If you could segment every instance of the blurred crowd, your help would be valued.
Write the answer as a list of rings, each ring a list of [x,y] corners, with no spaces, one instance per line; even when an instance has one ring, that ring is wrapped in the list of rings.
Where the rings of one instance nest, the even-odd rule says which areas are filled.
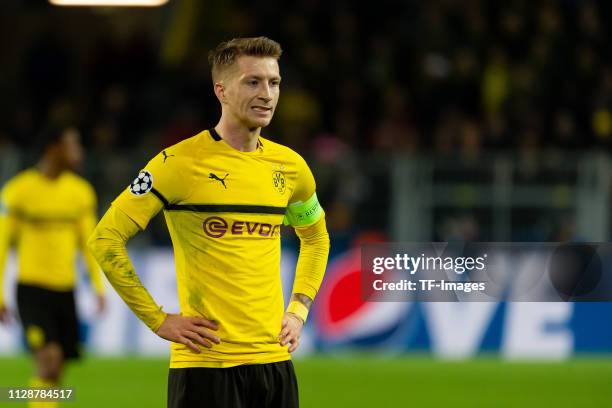
[[[99,190],[114,195],[129,173],[162,148],[214,125],[220,111],[213,93],[206,52],[221,40],[237,36],[266,35],[280,42],[284,50],[281,62],[283,80],[280,104],[272,126],[263,134],[298,150],[313,161],[323,198],[334,215],[332,229],[348,230],[356,214],[367,214],[359,220],[374,225],[384,225],[389,208],[372,203],[390,188],[371,165],[365,178],[359,152],[384,156],[397,153],[476,158],[484,151],[499,150],[518,154],[551,150],[610,150],[612,143],[612,55],[606,21],[612,21],[612,3],[604,1],[554,0],[522,0],[495,2],[482,0],[388,1],[370,2],[305,0],[286,2],[278,0],[237,0],[233,2],[204,2],[197,0],[173,0],[160,9],[99,10],[53,8],[44,0],[6,1],[0,8],[0,53],[4,73],[0,78],[0,157],[5,168],[19,151],[27,157],[38,128],[49,119],[77,122],[93,159],[89,169]]]
[[[232,37],[264,34],[278,40],[284,48],[282,101],[272,133],[275,138],[298,148],[317,148],[318,137],[333,137],[353,148],[370,151],[447,151],[538,146],[568,148],[610,147],[612,136],[612,71],[609,35],[606,25],[612,6],[607,2],[564,0],[491,2],[480,0],[397,1],[362,2],[305,0],[290,3],[279,1],[240,1],[224,6],[190,0],[177,0],[162,9],[111,13],[52,8],[42,1],[31,1],[3,12],[3,69],[10,72],[4,82],[2,137],[26,147],[38,125],[50,116],[74,115],[85,129],[90,145],[100,151],[156,142],[162,147],[213,123],[219,111],[212,92],[205,53],[218,41]]]
[[[498,2],[474,0],[408,1],[351,2],[328,2],[305,0],[289,6],[282,2],[268,1],[250,2],[243,19],[245,32],[272,31],[272,35],[281,38],[287,52],[283,67],[293,81],[286,91],[297,112],[287,111],[281,117],[290,123],[300,121],[309,128],[307,134],[328,130],[348,145],[369,151],[427,151],[470,154],[481,149],[524,149],[554,147],[565,149],[610,148],[612,141],[612,66],[609,30],[605,22],[610,21],[612,6],[609,2],[566,0],[525,0]],[[305,127],[300,125],[298,130],[280,132],[295,144],[309,143],[308,136],[295,135]]]

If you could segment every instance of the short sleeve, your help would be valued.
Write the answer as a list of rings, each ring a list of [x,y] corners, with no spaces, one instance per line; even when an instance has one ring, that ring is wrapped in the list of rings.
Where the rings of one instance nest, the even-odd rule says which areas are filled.
[[[180,201],[183,195],[182,191],[186,181],[181,173],[178,158],[171,155],[170,151],[166,149],[155,157],[141,170],[135,176],[128,187],[118,196],[112,204],[131,218],[140,228],[144,230],[152,218],[166,205]]]

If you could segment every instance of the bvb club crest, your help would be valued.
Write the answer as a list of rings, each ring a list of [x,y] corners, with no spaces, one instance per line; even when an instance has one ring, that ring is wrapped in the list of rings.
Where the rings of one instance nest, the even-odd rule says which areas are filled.
[[[285,176],[283,172],[279,170],[275,170],[273,173],[272,178],[274,188],[281,194],[284,194],[286,187],[286,181]]]

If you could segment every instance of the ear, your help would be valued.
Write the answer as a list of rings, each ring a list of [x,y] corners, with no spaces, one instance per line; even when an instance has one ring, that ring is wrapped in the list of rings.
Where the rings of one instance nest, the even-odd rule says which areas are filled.
[[[214,92],[218,99],[222,104],[225,103],[226,99],[225,92],[225,86],[220,82],[216,82],[214,85]]]

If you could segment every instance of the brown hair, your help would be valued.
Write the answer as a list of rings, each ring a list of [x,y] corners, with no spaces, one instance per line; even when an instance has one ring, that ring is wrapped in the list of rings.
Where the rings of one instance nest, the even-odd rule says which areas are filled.
[[[263,36],[259,37],[243,38],[237,38],[221,43],[214,49],[209,52],[208,57],[208,61],[211,67],[213,83],[217,81],[221,72],[232,66],[239,56],[271,57],[278,60],[282,53],[281,45],[275,41]]]

